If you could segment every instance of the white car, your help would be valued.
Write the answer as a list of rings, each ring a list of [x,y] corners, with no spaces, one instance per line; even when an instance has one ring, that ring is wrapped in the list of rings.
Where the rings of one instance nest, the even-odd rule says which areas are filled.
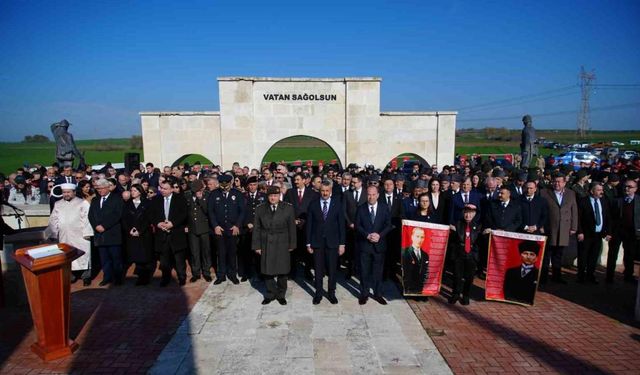
[[[620,155],[622,159],[629,160],[633,159],[638,156],[638,153],[636,151],[628,150],[626,151],[625,151]]]
[[[623,146],[626,144],[622,142],[612,141],[611,144],[613,146]]]

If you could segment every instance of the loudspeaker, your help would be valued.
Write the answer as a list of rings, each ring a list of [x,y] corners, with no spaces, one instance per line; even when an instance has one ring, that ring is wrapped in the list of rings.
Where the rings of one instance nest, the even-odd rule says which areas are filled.
[[[138,153],[125,153],[124,158],[125,170],[129,173],[131,173],[134,169],[138,168],[139,170],[140,166],[140,154]]]

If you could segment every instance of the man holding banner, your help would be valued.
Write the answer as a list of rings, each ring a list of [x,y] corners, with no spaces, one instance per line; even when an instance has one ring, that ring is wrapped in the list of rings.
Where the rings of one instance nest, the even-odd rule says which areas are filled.
[[[481,225],[474,220],[478,208],[474,205],[466,205],[463,209],[463,216],[455,225],[451,225],[451,247],[452,253],[451,257],[454,263],[454,283],[452,295],[449,299],[449,303],[454,304],[460,299],[460,293],[462,293],[461,305],[468,305],[470,290],[473,280],[478,260],[478,247],[477,243],[481,233]]]

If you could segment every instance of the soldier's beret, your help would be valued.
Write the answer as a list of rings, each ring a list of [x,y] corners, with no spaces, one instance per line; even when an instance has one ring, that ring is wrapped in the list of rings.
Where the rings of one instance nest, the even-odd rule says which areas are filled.
[[[517,175],[517,179],[520,181],[526,181],[528,177],[528,174],[526,172],[522,172]]]
[[[26,182],[26,180],[24,176],[22,175],[17,175],[14,180],[16,184],[25,184]]]
[[[218,178],[219,183],[230,183],[232,180],[232,176],[230,175],[222,174],[224,175],[220,175]]]
[[[452,182],[462,183],[463,181],[463,176],[459,174],[456,174],[452,176],[451,179]]]
[[[277,194],[278,196],[280,193],[280,188],[277,186],[268,186],[267,189],[267,195]]]
[[[396,181],[405,181],[406,179],[404,174],[400,173],[396,175],[395,180]]]
[[[246,180],[247,184],[256,183],[258,182],[258,177],[256,176],[251,176]]]
[[[532,252],[538,255],[540,250],[540,247],[538,243],[534,241],[525,240],[518,245],[519,252],[522,253],[526,251]]]
[[[614,173],[609,173],[608,177],[608,181],[613,182],[621,181],[620,180],[620,176],[618,174]]]
[[[501,169],[494,169],[492,173],[492,176],[495,177],[499,177],[504,178],[505,176],[505,172]]]
[[[379,182],[380,180],[380,176],[374,174],[369,177],[369,182]]]

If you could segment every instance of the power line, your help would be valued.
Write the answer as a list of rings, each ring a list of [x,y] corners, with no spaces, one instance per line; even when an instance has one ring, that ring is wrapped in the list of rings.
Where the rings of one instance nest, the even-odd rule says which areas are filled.
[[[551,96],[526,100],[514,103],[504,104],[485,108],[473,109],[469,111],[461,111],[466,113],[481,112],[479,111],[493,110],[501,108],[524,104],[536,102],[543,101],[555,98],[573,95],[577,93],[574,91],[566,93]]]
[[[613,105],[591,108],[590,112],[596,112],[609,110],[613,110],[636,107],[640,107],[640,102],[632,102],[630,103],[625,103]],[[508,120],[521,119],[523,115],[514,115],[510,116],[487,118],[461,119],[456,120],[458,122],[484,122],[493,121]],[[562,111],[543,113],[538,114],[532,113],[531,115],[536,118],[543,117],[549,117],[561,115],[571,114],[575,114],[577,112],[574,110],[566,110]]]
[[[512,98],[498,100],[485,103],[458,108],[459,111],[461,111],[474,108],[483,107],[489,106],[497,104],[530,98],[564,91],[571,89],[575,89],[577,85],[571,85],[563,87],[554,89],[532,94],[524,95]]]

